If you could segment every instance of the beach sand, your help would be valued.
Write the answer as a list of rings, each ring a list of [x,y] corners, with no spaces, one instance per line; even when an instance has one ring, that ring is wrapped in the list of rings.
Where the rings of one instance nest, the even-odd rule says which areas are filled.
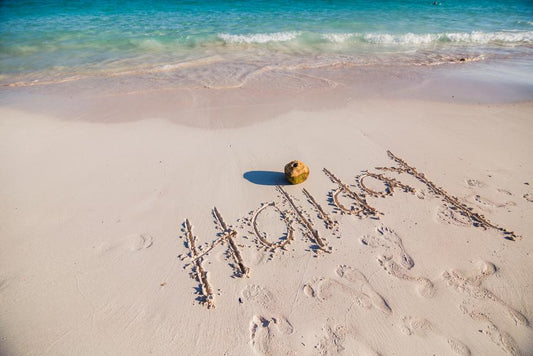
[[[77,97],[53,89],[3,89],[0,113],[1,210],[0,239],[0,355],[316,355],[525,355],[533,353],[533,186],[532,101],[481,99],[485,87],[429,85],[402,87],[402,79],[391,78],[387,83],[367,80],[369,91],[364,85],[296,90],[289,86],[267,89],[252,86],[223,90],[208,89],[129,92],[124,90],[113,96],[90,87]],[[306,183],[286,186],[281,173],[285,164],[295,159],[305,162],[312,170]]]

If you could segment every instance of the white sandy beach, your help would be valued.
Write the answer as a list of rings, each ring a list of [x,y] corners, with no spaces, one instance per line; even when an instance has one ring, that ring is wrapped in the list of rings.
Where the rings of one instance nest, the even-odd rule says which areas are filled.
[[[243,124],[215,124],[216,110],[207,116],[194,107],[174,114],[206,119],[196,126],[152,114],[151,119],[108,121],[96,111],[76,120],[3,105],[0,109],[0,213],[0,355],[326,355],[527,355],[533,353],[533,184],[532,103],[462,103],[408,99],[352,98],[339,106],[326,95],[306,110],[288,106],[282,110],[228,102],[222,115],[239,119],[258,112]],[[294,159],[302,160],[312,169],[308,180],[302,185],[277,187],[284,164]],[[391,179],[392,194],[377,198],[362,190],[355,179],[365,171]],[[374,167],[401,167],[387,155],[388,150],[440,188],[437,192],[408,173],[378,170]],[[339,186],[323,172],[324,167],[367,204],[362,217],[350,214],[363,206],[345,191],[331,199]],[[186,219],[191,223],[197,246],[206,253],[196,265],[188,242]],[[367,176],[362,183],[375,191],[384,191],[384,183]],[[229,239],[233,242],[248,273],[243,276]],[[208,252],[205,247],[228,232],[232,234]],[[320,249],[308,226],[316,229],[325,248]],[[197,280],[198,265],[206,274],[206,283]],[[226,232],[213,212],[214,206],[226,224]],[[305,194],[303,188],[313,196],[323,215]],[[473,210],[449,203],[453,197]],[[461,216],[461,208],[482,219]],[[414,192],[405,192],[398,184],[408,185]],[[513,232],[507,235],[488,224]],[[295,206],[283,197],[285,191]],[[372,216],[368,207],[380,212]]]

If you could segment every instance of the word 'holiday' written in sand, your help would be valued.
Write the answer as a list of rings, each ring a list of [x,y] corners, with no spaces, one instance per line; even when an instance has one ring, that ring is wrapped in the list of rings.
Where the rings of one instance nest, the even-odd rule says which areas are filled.
[[[267,202],[254,211],[248,221],[256,246],[273,252],[279,249],[285,249],[294,239],[294,224],[298,224],[306,239],[311,243],[310,248],[316,254],[322,253],[329,254],[333,250],[327,243],[327,239],[315,228],[313,220],[308,215],[280,185],[275,187],[280,194],[282,202]],[[219,231],[217,238],[210,243],[198,246],[196,237],[193,233],[193,227],[187,218],[183,225],[184,243],[189,252],[183,257],[187,262],[185,267],[191,269],[191,277],[199,283],[197,300],[208,308],[215,308],[213,287],[208,277],[208,272],[203,264],[211,251],[220,245],[226,245],[226,256],[230,261],[229,265],[233,272],[233,277],[247,277],[250,271],[242,257],[239,246],[235,241],[238,237],[238,231],[227,225],[216,206],[211,213]],[[392,196],[395,189],[415,194],[414,188],[382,173],[374,173],[366,171],[356,177],[357,189],[344,183],[328,169],[324,168],[323,172],[338,187],[330,193],[332,203],[339,213],[353,215],[361,219],[367,217],[377,219],[383,214],[369,204],[367,197],[383,197]],[[468,220],[473,226],[484,229],[494,229],[501,233],[505,239],[515,241],[518,235],[494,224],[487,219],[431,181],[424,174],[388,150],[388,155],[397,165],[390,167],[375,167],[376,171],[410,175],[426,186],[430,193],[442,199],[446,208]],[[282,237],[277,240],[269,239],[268,235],[260,229],[256,219],[268,208],[274,209],[286,226],[286,230]],[[338,235],[338,223],[332,219],[310,192],[303,188],[303,192],[309,204],[317,213],[317,217],[321,219],[332,236]],[[370,178],[381,181],[386,188],[382,191],[377,191],[369,188],[365,181]],[[349,207],[342,205],[339,196],[353,200]]]

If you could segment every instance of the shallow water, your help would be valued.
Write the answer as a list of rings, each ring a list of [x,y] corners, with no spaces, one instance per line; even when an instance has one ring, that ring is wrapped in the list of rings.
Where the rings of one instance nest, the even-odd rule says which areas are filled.
[[[295,2],[258,0],[252,1],[100,1],[8,1],[1,1],[0,82],[5,85],[27,85],[75,80],[95,76],[119,76],[140,73],[160,77],[169,74],[178,86],[198,85],[210,87],[229,87],[240,86],[259,72],[333,66],[431,65],[523,57],[529,60],[533,54],[533,6],[530,1],[440,1],[434,6],[431,1],[336,1],[308,0]]]

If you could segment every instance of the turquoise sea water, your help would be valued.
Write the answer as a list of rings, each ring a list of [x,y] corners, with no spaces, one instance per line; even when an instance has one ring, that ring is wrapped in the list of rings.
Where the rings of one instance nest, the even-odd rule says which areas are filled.
[[[440,0],[436,6],[429,0],[340,1],[310,0],[291,1],[269,0],[221,0],[101,1],[47,1],[1,0],[0,5],[0,82],[5,85],[57,81],[83,76],[116,75],[127,73],[176,71],[224,63],[226,69],[215,75],[226,76],[242,75],[248,67],[257,68],[283,64],[287,66],[364,65],[431,65],[454,62],[522,57],[529,58],[533,55],[533,2],[529,0],[460,0]]]

